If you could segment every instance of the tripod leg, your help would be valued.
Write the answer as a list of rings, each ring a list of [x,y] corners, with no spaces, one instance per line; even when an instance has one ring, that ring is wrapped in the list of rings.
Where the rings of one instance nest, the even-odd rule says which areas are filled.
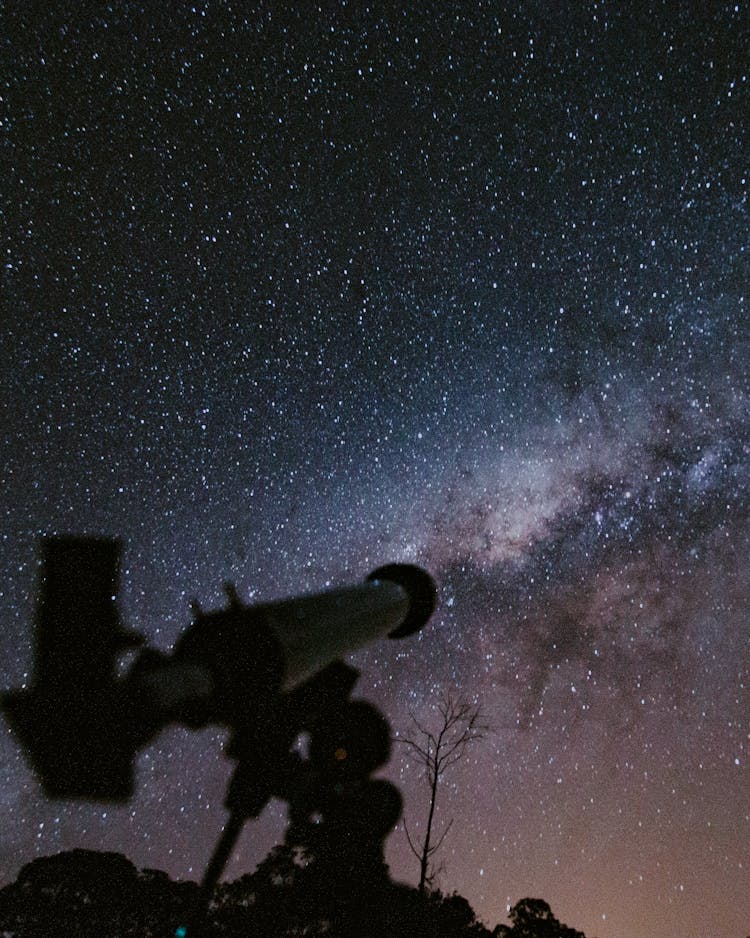
[[[236,813],[232,813],[227,822],[217,843],[204,875],[201,885],[201,894],[208,900],[213,891],[236,844],[245,822],[245,817]]]
[[[194,910],[190,916],[188,924],[180,924],[170,938],[201,938],[208,911],[208,906],[213,892],[220,878],[244,825],[245,819],[242,815],[232,812],[219,838],[203,877],[199,893]]]

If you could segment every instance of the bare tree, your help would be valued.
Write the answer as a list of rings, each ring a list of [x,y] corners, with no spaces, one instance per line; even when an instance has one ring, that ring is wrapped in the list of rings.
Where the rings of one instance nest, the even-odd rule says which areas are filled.
[[[424,776],[430,791],[429,810],[424,838],[420,845],[415,845],[405,820],[404,827],[409,846],[420,863],[419,892],[423,893],[427,885],[431,885],[435,875],[431,868],[431,859],[441,846],[453,822],[452,818],[437,840],[433,842],[432,831],[439,783],[447,770],[462,758],[471,744],[483,738],[487,727],[480,723],[480,708],[462,700],[455,700],[448,695],[442,695],[437,708],[441,720],[437,730],[433,732],[424,726],[411,713],[412,729],[410,735],[396,737],[396,741],[406,746],[415,756],[424,771]]]

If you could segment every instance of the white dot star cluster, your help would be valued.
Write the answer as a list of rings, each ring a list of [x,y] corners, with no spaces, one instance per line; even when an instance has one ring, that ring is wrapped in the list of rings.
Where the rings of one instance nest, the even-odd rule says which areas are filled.
[[[166,650],[187,624],[189,599],[216,606],[227,578],[251,601],[359,580],[381,562],[414,561],[432,572],[440,586],[441,608],[419,637],[361,651],[359,693],[379,703],[397,729],[414,713],[429,721],[440,690],[480,702],[491,731],[447,780],[437,812],[456,821],[444,845],[442,886],[463,893],[491,926],[523,895],[543,895],[560,918],[602,938],[740,938],[749,931],[750,643],[747,630],[750,481],[747,146],[750,20],[743,4],[538,4],[332,4],[327,6],[207,3],[160,10],[123,0],[94,10],[86,4],[37,16],[12,4],[3,30],[0,129],[3,139],[0,422],[3,526],[0,543],[3,687],[28,682],[39,535],[55,531],[120,536],[127,542],[120,603],[126,623]],[[140,755],[138,797],[127,807],[45,802],[10,732],[1,734],[3,829],[0,869],[6,882],[33,856],[81,846],[123,851],[137,863],[198,879],[220,827],[228,769],[218,733],[174,729]],[[245,834],[228,873],[237,876],[261,857],[283,830],[283,809],[277,804]],[[417,830],[424,803],[417,771],[397,754],[390,767]],[[400,828],[388,841],[393,874],[413,879],[417,874]]]

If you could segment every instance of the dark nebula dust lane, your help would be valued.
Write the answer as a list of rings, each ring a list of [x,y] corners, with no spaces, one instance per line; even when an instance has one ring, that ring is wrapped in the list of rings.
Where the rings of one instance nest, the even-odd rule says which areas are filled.
[[[429,725],[442,692],[480,704],[490,731],[445,781],[436,821],[454,822],[442,851],[441,888],[463,894],[490,927],[522,896],[543,896],[560,919],[601,938],[743,938],[750,929],[750,633],[748,629],[750,510],[748,110],[750,17],[741,3],[545,4],[301,5],[204,3],[165,12],[124,1],[44,13],[11,3],[0,31],[0,129],[5,166],[0,194],[0,492],[0,655],[3,689],[29,682],[40,535],[65,531],[122,537],[126,547],[119,600],[126,623],[166,651],[188,624],[190,599],[218,608],[226,579],[250,602],[359,581],[382,562],[418,562],[439,582],[440,606],[429,626],[410,640],[374,644],[352,658],[362,672],[357,693],[379,705],[400,734],[412,715]],[[139,865],[198,879],[224,820],[222,798],[229,771],[220,732],[170,729],[138,758],[138,796],[126,807],[45,801],[6,723],[0,736],[0,878],[7,883],[31,858],[77,847],[122,851]],[[247,872],[284,833],[284,807],[275,803],[243,836],[227,874]],[[425,794],[418,770],[398,746],[387,772],[402,788],[410,831],[425,823]],[[414,882],[418,873],[401,825],[387,842],[393,876]]]

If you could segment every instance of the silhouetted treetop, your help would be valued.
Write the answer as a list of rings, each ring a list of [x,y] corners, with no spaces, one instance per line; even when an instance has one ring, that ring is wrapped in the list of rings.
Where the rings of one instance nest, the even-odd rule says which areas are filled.
[[[548,903],[541,899],[531,898],[524,898],[515,904],[509,911],[509,917],[512,923],[512,928],[501,924],[495,927],[493,934],[496,938],[585,938],[584,934],[559,922],[552,912]]]
[[[439,891],[424,891],[392,881],[375,862],[372,880],[363,879],[355,889],[350,878],[338,879],[328,857],[317,858],[312,851],[289,842],[276,846],[253,872],[215,888],[200,938],[389,938],[586,938],[582,933],[558,922],[545,900],[524,898],[509,911],[510,925],[497,925],[492,933],[479,921],[468,901],[458,894],[445,895]],[[80,938],[168,938],[188,918],[199,892],[196,883],[172,881],[166,873],[148,868],[140,871],[121,854],[76,850],[32,861],[21,870],[16,882],[0,890],[0,934],[17,938],[39,938],[58,935]]]
[[[130,938],[171,934],[175,922],[195,896],[198,886],[193,883],[175,883],[166,874],[157,870],[138,871],[128,859],[117,853],[106,853],[77,849],[48,857],[37,858],[22,868],[16,881],[0,891],[0,933],[19,938],[55,935],[107,938]]]

